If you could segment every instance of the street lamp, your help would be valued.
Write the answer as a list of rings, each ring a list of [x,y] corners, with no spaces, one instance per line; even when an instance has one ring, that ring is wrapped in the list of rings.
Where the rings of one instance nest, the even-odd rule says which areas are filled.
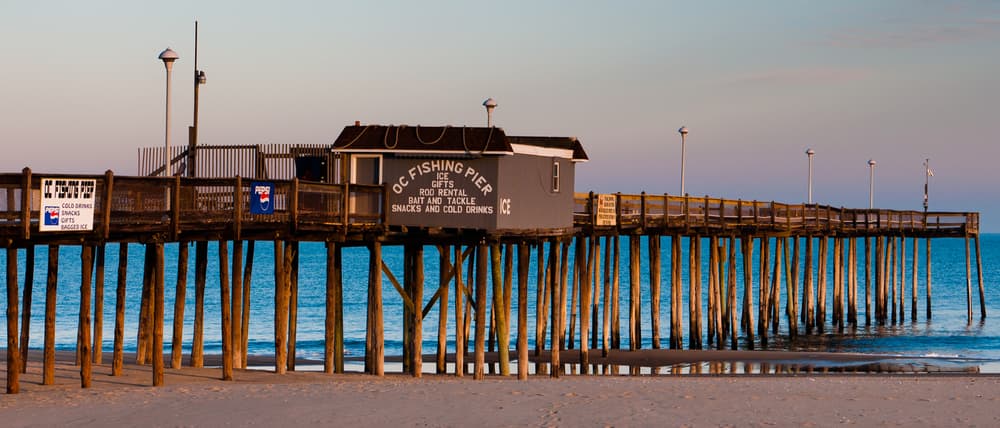
[[[487,126],[492,128],[493,124],[492,116],[494,109],[498,106],[497,102],[492,98],[488,98],[482,104],[486,109],[488,117],[488,121]]]
[[[198,69],[198,22],[195,20],[194,69],[193,126],[189,127],[188,158],[186,163],[187,177],[194,177],[196,173],[196,148],[198,137],[199,99],[199,87],[207,82],[205,72]]]
[[[681,179],[681,184],[680,193],[682,196],[686,195],[685,190],[685,149],[686,137],[689,131],[685,126],[683,126],[677,130],[680,134],[682,139],[681,156],[681,167],[680,171]]]
[[[805,152],[808,158],[808,203],[812,204],[813,202],[812,183],[813,179],[813,157],[815,153],[814,149],[809,148]]]
[[[173,64],[179,57],[177,53],[171,49],[167,48],[159,54],[158,58],[163,61],[166,72],[166,95],[165,118],[165,149],[163,158],[164,164],[163,177],[169,177],[169,162],[170,124],[170,97],[171,73]]]
[[[870,178],[869,201],[869,208],[872,209],[873,207],[873,202],[874,180],[874,170],[876,165],[876,161],[871,158],[868,162],[870,169]]]
[[[924,191],[923,206],[925,214],[927,213],[929,205],[929,178],[934,175],[932,171],[929,166],[929,158],[926,158],[924,163],[925,169],[925,182]]]

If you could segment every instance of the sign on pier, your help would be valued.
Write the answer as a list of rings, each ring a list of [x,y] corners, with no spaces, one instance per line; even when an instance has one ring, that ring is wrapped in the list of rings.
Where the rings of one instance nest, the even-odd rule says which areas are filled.
[[[93,220],[96,185],[96,179],[56,178],[42,178],[41,183],[41,190],[39,228],[39,232],[64,231],[93,231]]]

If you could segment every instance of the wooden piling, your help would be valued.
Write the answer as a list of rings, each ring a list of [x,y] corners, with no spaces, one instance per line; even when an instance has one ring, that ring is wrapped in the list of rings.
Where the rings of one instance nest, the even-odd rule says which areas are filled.
[[[229,261],[228,258],[228,246],[226,241],[219,241],[218,252],[220,282],[221,332],[220,341],[222,345],[222,372],[221,379],[225,381],[229,381],[233,379],[232,319],[231,308],[229,275],[227,271]]]
[[[640,268],[640,243],[639,236],[635,235],[629,235],[629,299],[629,349],[634,350],[641,349],[641,314],[640,310],[641,300],[640,277],[641,273]]]
[[[251,301],[251,286],[253,275],[255,241],[249,240],[247,243],[246,260],[244,264],[244,268],[242,290],[242,305],[241,336],[239,345],[242,358],[240,367],[247,368],[249,331],[250,325],[249,320]]]
[[[728,266],[727,273],[727,278],[726,319],[727,328],[730,338],[730,348],[735,351],[738,346],[739,328],[736,322],[736,297],[737,289],[736,240],[735,236],[730,236],[729,239],[727,257]]]
[[[899,244],[897,252],[899,256],[899,265],[898,269],[900,277],[898,303],[899,301],[898,321],[901,325],[903,323],[905,316],[906,309],[905,305],[906,297],[906,250],[906,237],[902,235],[899,239]]]
[[[776,238],[775,243],[773,269],[772,281],[770,294],[771,300],[769,303],[772,333],[777,336],[780,324],[780,317],[779,312],[781,291],[782,275],[783,270],[782,265],[783,259],[787,259],[787,249],[784,245],[785,238]]]
[[[527,308],[528,278],[530,259],[530,249],[528,245],[522,242],[517,244],[518,258],[517,257],[518,279],[518,301],[517,305],[518,315],[518,334],[517,338],[518,380],[526,380],[528,375],[528,354],[527,331]]]
[[[411,288],[410,300],[414,305],[411,322],[412,330],[410,339],[411,343],[411,348],[409,354],[411,359],[410,363],[411,373],[413,377],[420,378],[422,374],[422,365],[423,361],[422,356],[422,322],[423,290],[424,282],[423,245],[414,245],[412,249],[413,282]]]
[[[550,354],[550,363],[549,368],[551,377],[558,378],[560,374],[560,360],[561,342],[558,337],[560,314],[558,301],[561,302],[560,289],[557,283],[558,261],[560,258],[560,245],[558,241],[551,241],[549,249],[549,271],[551,272],[548,276],[549,285],[548,287],[552,306],[551,310]]]
[[[455,377],[463,377],[466,369],[465,360],[465,355],[467,351],[467,346],[465,340],[465,315],[463,310],[465,303],[465,294],[466,288],[462,280],[463,254],[461,245],[456,245],[454,250],[455,254],[454,259],[454,266],[455,272],[454,276],[455,290],[454,294],[455,338]]]
[[[653,349],[660,349],[660,297],[661,277],[660,279],[661,265],[660,236],[655,234],[650,234],[647,239],[649,267],[650,301],[651,337],[651,345]]]
[[[113,358],[112,365],[112,376],[118,376],[122,375],[123,361],[124,323],[126,299],[128,256],[128,243],[122,242],[119,247],[116,293],[116,309],[114,333]]]
[[[324,373],[330,374],[334,372],[335,366],[334,359],[342,359],[342,355],[338,357],[335,352],[335,341],[336,309],[338,306],[336,291],[337,283],[340,279],[337,274],[336,255],[338,248],[337,244],[333,242],[326,242],[325,248],[326,248],[325,315],[324,321]]]
[[[582,267],[583,279],[580,284],[580,374],[587,374],[589,369],[589,351],[591,347],[588,342],[591,310],[591,284],[594,260],[594,251],[593,236],[589,244],[585,243],[583,254],[583,263]],[[586,241],[586,237],[581,236],[576,239]]]
[[[275,240],[273,244],[274,252],[274,325],[275,349],[275,373],[284,374],[287,370],[287,330],[288,320],[285,265],[285,244],[279,240]],[[370,263],[375,263],[379,268],[381,261],[380,257],[375,261],[371,260],[375,256],[371,256]],[[371,335],[374,327],[369,319],[368,334]],[[369,318],[371,318],[371,289],[369,295]],[[366,371],[370,370],[370,363],[366,358]],[[366,351],[366,357],[370,357],[371,348]],[[373,287],[369,278],[369,288]]]
[[[865,324],[866,326],[871,324],[871,312],[872,290],[871,272],[872,270],[871,258],[872,248],[872,241],[871,237],[865,237],[864,256],[864,262],[865,296]]]
[[[918,271],[919,261],[918,251],[919,241],[915,236],[912,240],[912,272],[911,279],[912,283],[911,298],[911,321],[917,321],[918,303]]]
[[[754,248],[753,237],[745,236],[741,238],[743,254],[744,290],[743,310],[747,319],[746,326],[747,344],[749,349],[754,349],[754,318],[753,299],[752,256]]]
[[[6,269],[7,277],[6,281],[7,303],[6,317],[7,328],[6,361],[7,368],[6,383],[6,394],[19,394],[19,379],[22,361],[20,352],[18,348],[18,310],[19,306],[18,285],[18,269],[17,265],[18,257],[16,248],[6,248]]]
[[[559,295],[560,299],[558,300],[559,322],[558,331],[565,331],[566,327],[567,309],[567,300],[568,296],[567,289],[568,269],[569,241],[564,241],[561,245],[561,255],[559,258],[559,276],[558,280],[559,284]],[[562,372],[563,366],[558,363],[552,366]],[[561,346],[559,349],[562,350]]]
[[[368,292],[368,312],[366,344],[366,373],[378,376],[384,376],[384,340],[382,294],[382,273],[381,269],[382,259],[381,242],[376,241],[369,244],[369,269]]]
[[[231,299],[229,303],[231,315],[231,338],[232,362],[234,368],[244,368],[242,364],[243,360],[242,344],[243,328],[243,290],[242,286],[243,280],[242,276],[243,270],[244,248],[243,241],[237,239],[233,241],[232,270],[231,275],[232,279],[231,284]]]
[[[59,259],[59,245],[48,245],[48,252],[47,280],[46,291],[43,363],[43,385],[53,385],[55,381],[55,336],[56,308]]]
[[[286,302],[288,313],[288,335],[287,339],[288,353],[287,363],[289,371],[295,371],[296,359],[297,329],[298,293],[299,249],[299,243],[296,241],[287,241],[285,253],[286,266],[285,270],[287,291],[288,297]]]
[[[165,296],[164,285],[164,270],[165,266],[164,253],[164,243],[158,242],[153,244],[154,250],[154,278],[152,290],[152,345],[153,349],[151,354],[152,362],[152,382],[153,386],[163,386],[164,379],[163,337]]]
[[[620,242],[619,235],[615,234],[612,238],[613,239],[612,270],[612,281],[611,285],[612,291],[611,301],[612,306],[611,311],[611,349],[620,349],[621,346],[620,313]]]
[[[971,276],[971,266],[970,243],[970,238],[967,233],[964,238],[965,248],[965,261],[966,283],[967,318],[969,324],[971,324],[972,320],[972,313]]]
[[[207,277],[208,251],[208,241],[199,241],[195,243],[195,309],[192,340],[192,346],[189,365],[195,368],[203,367],[203,348],[204,326],[204,309],[205,293]]]
[[[477,247],[476,253],[475,276],[476,280],[475,287],[476,294],[475,301],[475,357],[473,379],[482,381],[485,377],[485,355],[486,315],[488,311],[487,292],[487,270],[488,266],[487,255],[488,248],[485,243],[480,243]],[[554,343],[558,343],[558,333],[554,325],[552,333]],[[557,324],[553,321],[553,325]]]
[[[708,312],[708,323],[707,346],[710,350],[716,342],[717,334],[716,325],[716,315],[718,310],[717,303],[717,285],[717,267],[718,263],[717,254],[717,237],[714,235],[709,235],[709,264],[708,287],[708,302],[707,306]]]
[[[681,295],[681,241],[679,235],[671,235],[671,304],[670,349],[682,349],[683,345]]]
[[[697,235],[689,236],[689,296],[688,300],[689,328],[689,349],[702,349],[701,318],[701,275],[700,271],[701,261],[701,255],[700,246],[701,238]]]
[[[985,319],[987,315],[985,302],[982,265],[982,259],[981,248],[979,239],[979,235],[978,233],[972,236],[975,242],[977,274],[977,279],[979,294],[980,311],[981,319]],[[916,274],[914,269],[914,271],[914,277]]]
[[[758,302],[757,315],[758,319],[757,326],[757,334],[761,341],[762,345],[766,346],[768,342],[768,323],[769,325],[768,309],[770,297],[769,292],[769,284],[770,286],[769,275],[770,241],[766,236],[758,238],[760,249],[759,261],[758,296]]]
[[[932,275],[931,240],[930,238],[926,238],[925,252],[926,266],[925,272],[926,302],[925,306],[926,318],[929,321],[932,317],[932,308],[931,304],[932,292]]]
[[[569,322],[568,329],[564,328],[565,342],[565,349],[575,349],[576,339],[575,333],[577,325],[578,310],[581,297],[580,292],[581,285],[585,271],[585,261],[586,255],[585,238],[581,236],[573,238],[574,248],[573,279],[571,283],[573,286],[571,294],[569,310]],[[585,347],[585,338],[581,336],[581,348]]]
[[[812,334],[815,326],[814,307],[815,309],[813,266],[814,261],[813,254],[813,236],[805,236],[805,266],[801,313],[800,318],[800,322],[804,324],[806,328],[806,334]]]
[[[602,323],[601,331],[602,339],[602,357],[607,357],[610,349],[610,324],[611,304],[610,302],[612,294],[611,285],[611,258],[612,248],[611,237],[605,237],[604,265],[603,284],[603,292]]]
[[[546,259],[550,263],[552,261],[545,256],[545,242],[539,242],[536,249],[537,253],[536,305],[535,340],[535,346],[534,355],[536,358],[536,373],[543,374],[546,366],[541,360],[541,353],[545,348],[545,344],[547,316],[547,304],[550,292],[549,285],[549,274],[551,270],[551,266],[546,266]]]
[[[174,305],[174,319],[172,337],[171,368],[176,369],[181,368],[182,358],[184,314],[184,310],[186,295],[186,287],[189,251],[187,242],[182,242],[178,244],[178,258]]]
[[[786,313],[789,323],[789,333],[792,338],[796,337],[798,333],[798,315],[797,306],[799,270],[799,239],[796,237],[792,237],[792,254],[791,263],[786,263],[786,269],[790,269],[786,276],[789,279],[786,283],[787,306]]]
[[[438,246],[439,258],[439,281],[437,295],[439,306],[437,347],[436,352],[436,374],[446,374],[447,338],[448,293],[448,286],[450,282],[450,275],[454,274],[450,259],[450,246],[445,245],[443,246]]]
[[[155,291],[153,288],[155,279],[155,250],[151,244],[143,244],[144,254],[142,288],[140,299],[139,321],[137,328],[137,341],[136,364],[143,365],[148,364],[152,347],[151,337],[152,333],[152,317],[151,313],[153,309],[151,301],[152,295]]]
[[[95,263],[94,296],[93,314],[92,353],[92,362],[99,365],[103,363],[103,323],[104,301],[105,269],[105,244],[96,245]]]
[[[25,275],[23,291],[23,309],[21,312],[21,324],[20,339],[18,343],[18,347],[20,352],[20,370],[22,374],[27,372],[28,353],[30,336],[30,326],[34,276],[35,252],[35,245],[29,245],[25,250]]]

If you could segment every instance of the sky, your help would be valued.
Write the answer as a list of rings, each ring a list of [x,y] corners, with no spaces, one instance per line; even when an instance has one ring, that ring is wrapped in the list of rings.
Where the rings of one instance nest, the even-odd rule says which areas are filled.
[[[982,212],[982,230],[1000,233],[1000,1],[770,1],[764,2],[618,1],[223,1],[121,2],[97,0],[31,2],[0,0],[0,172],[18,172],[26,166],[37,172],[136,175],[137,149],[164,144],[165,70],[157,55],[168,46],[180,55],[172,74],[172,144],[183,145],[193,118],[194,21],[199,21],[199,67],[208,77],[200,92],[200,144],[332,143],[343,127],[354,123],[485,126],[484,99],[496,98],[495,123],[511,135],[572,136],[580,138],[592,161],[577,166],[576,191],[678,193],[680,189],[680,126],[687,126],[686,187],[688,194],[797,203],[807,200],[807,147],[815,150],[813,192],[816,203],[855,208],[868,207],[869,159],[875,159],[875,206],[894,209],[922,210],[925,158],[931,163],[931,210]]]

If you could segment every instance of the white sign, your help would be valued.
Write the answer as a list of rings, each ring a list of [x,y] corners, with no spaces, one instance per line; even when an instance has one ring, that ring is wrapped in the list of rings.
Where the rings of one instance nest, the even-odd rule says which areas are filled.
[[[614,226],[617,224],[616,217],[616,195],[612,194],[598,194],[597,199],[596,226]]]
[[[88,231],[93,230],[93,220],[96,183],[96,179],[56,178],[42,178],[40,192],[41,196],[39,226],[39,231],[43,232],[54,231]]]

